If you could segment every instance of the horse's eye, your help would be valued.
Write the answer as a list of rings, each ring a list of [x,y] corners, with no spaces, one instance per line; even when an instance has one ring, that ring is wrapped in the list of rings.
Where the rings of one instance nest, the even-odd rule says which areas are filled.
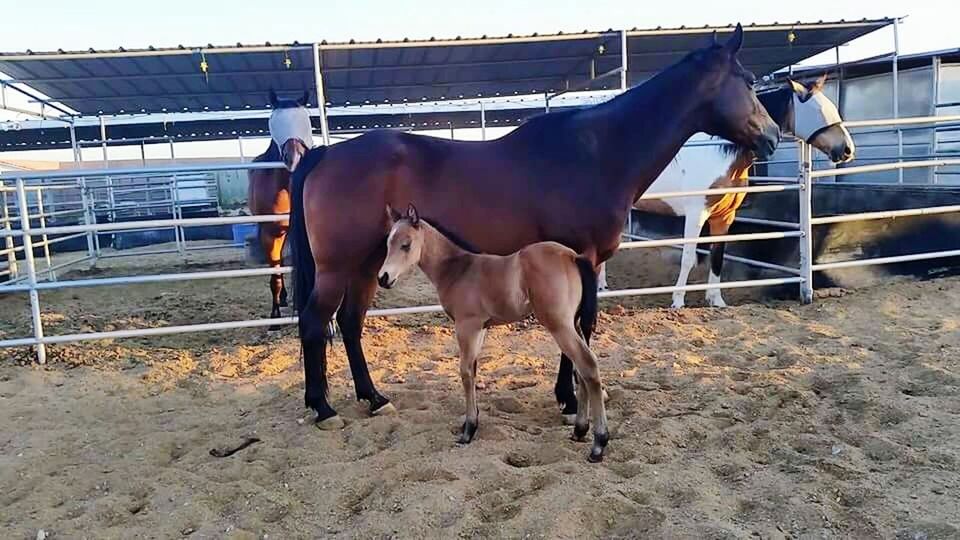
[[[411,248],[411,244],[408,243],[406,244],[401,245],[401,249],[406,252],[409,252]]]

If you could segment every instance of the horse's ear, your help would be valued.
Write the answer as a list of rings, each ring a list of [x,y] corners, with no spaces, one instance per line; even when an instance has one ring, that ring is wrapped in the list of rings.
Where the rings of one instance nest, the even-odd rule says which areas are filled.
[[[270,89],[269,94],[269,102],[272,108],[277,108],[279,101],[276,92],[272,89]]]
[[[801,99],[805,99],[809,91],[806,86],[788,77],[787,81],[794,93],[798,95]]]
[[[419,222],[419,217],[418,212],[415,206],[411,203],[409,203],[407,211],[407,217],[413,225],[417,225]]]
[[[812,93],[822,91],[824,87],[827,80],[827,75],[828,74],[824,73],[811,84],[808,88],[809,92]]]
[[[303,95],[302,96],[297,102],[300,106],[305,107],[307,104],[309,100],[309,91],[304,91]]]
[[[742,24],[738,23],[735,29],[734,33],[724,46],[731,54],[736,54],[741,48],[743,44],[743,29]]]
[[[392,222],[398,221],[402,218],[401,214],[394,209],[388,204],[386,207],[386,212],[388,219]]]

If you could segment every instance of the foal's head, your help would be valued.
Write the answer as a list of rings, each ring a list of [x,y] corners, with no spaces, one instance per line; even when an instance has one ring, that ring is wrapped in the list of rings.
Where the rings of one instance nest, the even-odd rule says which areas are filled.
[[[839,112],[836,106],[822,91],[826,79],[826,75],[807,85],[791,80],[789,82],[794,94],[794,134],[827,155],[835,163],[846,163],[855,158],[855,147],[852,137],[844,126]]]
[[[396,283],[400,276],[419,263],[424,242],[424,235],[419,216],[415,207],[410,203],[404,216],[387,205],[387,213],[392,226],[387,241],[387,254],[383,264],[378,274],[378,281],[381,287],[389,289]]]
[[[273,140],[280,150],[281,157],[286,167],[290,172],[294,171],[304,154],[313,146],[312,129],[309,113],[306,107],[309,97],[309,93],[305,91],[302,97],[296,100],[279,99],[275,92],[271,90],[269,95],[272,112],[268,122],[269,131]]]
[[[760,159],[768,159],[776,148],[780,140],[779,126],[773,121],[758,100],[753,88],[757,77],[742,66],[737,55],[743,44],[743,27],[738,24],[734,33],[725,44],[716,43],[715,34],[710,46],[693,52],[684,60],[699,75],[696,91],[705,99],[698,112],[700,125],[699,130],[728,140],[746,148],[753,150]]]

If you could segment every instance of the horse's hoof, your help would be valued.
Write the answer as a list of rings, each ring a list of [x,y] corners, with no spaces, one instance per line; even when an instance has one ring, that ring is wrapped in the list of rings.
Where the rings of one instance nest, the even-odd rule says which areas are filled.
[[[387,416],[392,415],[398,413],[395,407],[392,403],[388,402],[376,410],[371,410],[371,416]]]
[[[274,326],[269,326],[267,330],[270,332],[274,332],[279,331],[283,329],[283,326],[279,325],[272,325]]]
[[[588,462],[593,463],[599,463],[603,461],[603,454],[602,449],[600,452],[592,451],[588,456]]]
[[[562,414],[562,419],[563,425],[567,426],[571,426],[575,424],[576,418],[576,414]]]
[[[314,424],[317,428],[323,431],[333,431],[340,430],[344,428],[345,424],[344,420],[337,415],[318,421]]]
[[[577,442],[584,442],[586,438],[586,435],[589,430],[589,424],[581,425],[574,425],[573,433],[571,439]]]

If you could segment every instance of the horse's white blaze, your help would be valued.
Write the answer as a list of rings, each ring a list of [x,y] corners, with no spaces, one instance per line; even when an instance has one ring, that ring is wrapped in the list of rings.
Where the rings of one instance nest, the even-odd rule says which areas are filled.
[[[274,110],[269,119],[268,126],[272,139],[280,149],[286,142],[292,139],[299,139],[309,148],[313,147],[312,127],[310,123],[309,112],[304,108],[299,107],[283,108]]]

